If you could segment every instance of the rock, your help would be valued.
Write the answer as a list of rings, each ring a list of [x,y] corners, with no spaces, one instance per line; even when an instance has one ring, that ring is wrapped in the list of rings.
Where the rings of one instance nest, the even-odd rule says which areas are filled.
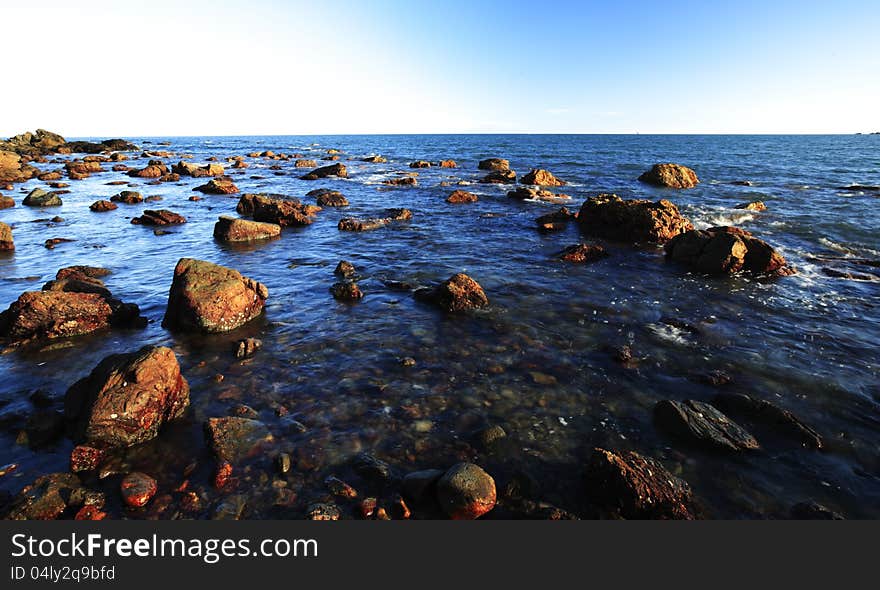
[[[10,520],[53,520],[61,517],[71,504],[71,500],[75,492],[81,490],[82,484],[76,475],[68,473],[52,473],[38,478],[30,485],[26,486],[13,500],[6,518]]]
[[[370,218],[366,219],[346,218],[341,219],[338,224],[339,231],[349,231],[356,232],[374,230],[385,226],[395,221],[406,221],[412,219],[412,212],[407,209],[389,209],[385,211],[388,216],[380,218]]]
[[[65,168],[69,175],[88,175],[92,173],[98,173],[103,171],[100,162],[94,161],[72,161],[65,164]]]
[[[259,316],[262,312],[264,303],[268,296],[268,290],[263,284],[241,275],[238,271],[208,262],[183,257],[176,266],[163,326],[171,329],[207,333],[225,332],[236,328]]]
[[[417,178],[413,176],[404,176],[402,177],[385,180],[381,184],[392,186],[416,186],[418,182]]]
[[[797,520],[845,520],[844,516],[814,501],[805,501],[794,505],[791,510],[791,518]]]
[[[120,489],[123,500],[126,505],[131,508],[140,508],[144,506],[151,500],[158,490],[158,486],[156,480],[148,475],[141,472],[133,472],[126,475],[122,480],[120,485]]]
[[[339,509],[335,504],[329,503],[315,503],[310,505],[309,505],[306,511],[306,520],[315,521],[334,521],[339,520],[341,513]]]
[[[227,194],[234,194],[239,192],[238,188],[231,180],[220,178],[214,178],[204,185],[196,187],[193,190],[208,194],[224,195]]]
[[[205,424],[205,434],[208,443],[214,453],[219,460],[234,464],[255,455],[266,445],[275,440],[263,422],[251,419],[238,417],[223,417],[221,418],[210,418]]]
[[[137,305],[124,303],[103,293],[55,291],[25,292],[0,315],[0,337],[15,345],[22,345],[37,341],[49,340],[86,334],[110,327],[143,327],[146,322],[140,316]]]
[[[11,197],[0,195],[0,210],[15,207],[15,201]]]
[[[555,177],[552,173],[547,170],[541,169],[533,169],[521,178],[521,183],[529,185],[548,186],[562,186],[566,184],[565,182]]]
[[[142,194],[136,191],[131,191],[125,190],[111,197],[110,201],[115,203],[134,204],[141,204],[144,200]]]
[[[280,236],[281,230],[281,226],[277,224],[245,220],[222,215],[215,224],[213,234],[216,239],[223,242],[243,242],[261,240],[274,238]]]
[[[357,491],[349,484],[335,476],[330,475],[324,481],[324,483],[333,495],[346,499],[355,499],[358,495]]]
[[[488,307],[489,301],[482,288],[475,280],[463,273],[458,273],[436,287],[419,289],[414,293],[417,299],[430,303],[450,312],[455,312]]]
[[[26,206],[35,207],[42,207],[61,206],[63,203],[60,197],[56,194],[39,188],[35,188],[23,199],[22,204]]]
[[[362,299],[364,295],[355,282],[336,282],[330,289],[333,296],[337,300],[350,302]]]
[[[566,207],[562,207],[557,211],[540,216],[536,219],[536,223],[539,229],[543,231],[559,231],[565,229],[570,221],[577,218]]]
[[[638,180],[644,183],[659,187],[682,189],[695,187],[699,182],[696,174],[692,169],[673,163],[662,163],[653,165],[650,171],[646,172],[639,176]]]
[[[274,223],[282,227],[293,226],[302,226],[311,224],[314,220],[313,213],[321,209],[302,204],[297,200],[278,199],[257,195],[252,200],[253,211],[252,215],[255,221]]]
[[[22,162],[21,156],[19,154],[3,149],[2,143],[0,143],[0,183],[7,183],[24,182],[33,177],[39,173],[38,169]]]
[[[10,226],[0,221],[0,251],[13,251],[15,248],[12,230]]]
[[[659,427],[675,437],[700,446],[728,451],[758,450],[761,446],[751,434],[711,405],[693,400],[680,401],[664,400],[655,405],[654,418]]]
[[[451,204],[470,203],[477,202],[478,198],[475,194],[462,190],[455,190],[447,197],[446,202]]]
[[[516,173],[512,170],[505,170],[493,171],[488,174],[479,181],[480,183],[489,184],[510,184],[516,182]]]
[[[496,501],[496,486],[493,478],[480,467],[471,463],[458,463],[449,469],[437,482],[436,492],[438,501],[446,514],[454,520],[472,520],[480,517],[494,508]]]
[[[129,170],[128,175],[133,177],[144,178],[160,178],[169,172],[165,165],[160,163],[161,164],[152,164],[140,169]]]
[[[568,195],[558,195],[548,190],[534,187],[520,186],[515,189],[507,193],[507,197],[522,200],[536,200],[553,201],[561,199],[568,199]]]
[[[338,264],[334,271],[337,276],[348,278],[354,276],[356,273],[356,269],[353,264],[347,261],[343,260],[338,263]]]
[[[411,168],[417,169],[426,168],[431,168],[431,163],[427,161],[423,160],[418,160],[410,163],[409,166]]]
[[[63,414],[57,411],[49,409],[41,409],[36,411],[29,416],[25,425],[24,432],[26,436],[26,444],[31,448],[39,448],[54,442],[64,434],[64,418]]]
[[[74,447],[71,452],[70,459],[70,467],[72,472],[94,471],[98,469],[106,456],[108,447],[102,443],[96,444],[81,444]]]
[[[736,186],[750,187],[754,185],[751,181],[745,180],[739,180],[737,181],[731,181],[726,184]]]
[[[609,256],[609,254],[603,246],[596,244],[577,244],[566,248],[558,255],[559,259],[563,261],[583,264],[593,262]]]
[[[386,484],[394,480],[395,476],[390,466],[385,462],[368,453],[360,453],[353,458],[352,467],[356,473],[366,480],[378,483]]]
[[[451,169],[452,168],[457,168],[457,164],[456,161],[449,159],[445,160],[442,160],[438,162],[438,167],[443,168]]]
[[[620,455],[602,448],[595,448],[590,458],[586,474],[587,495],[593,503],[610,510],[627,519],[695,519],[694,499],[689,485],[669,472],[657,461],[632,451]]]
[[[675,237],[665,245],[666,256],[673,261],[687,266],[700,273],[715,275],[730,274],[743,271],[759,274],[774,274],[780,276],[790,275],[794,272],[787,264],[785,258],[764,241],[754,237],[749,232],[733,227],[715,227],[705,230],[690,230]]]
[[[131,223],[136,225],[159,226],[186,224],[186,219],[180,214],[167,210],[145,210],[141,216],[132,219]]]
[[[181,161],[172,167],[172,172],[181,175],[185,175],[195,177],[208,177],[223,176],[225,171],[222,165],[214,163],[210,163],[204,166],[199,166],[195,164],[183,161]]]
[[[331,165],[317,168],[300,178],[304,180],[315,180],[331,176],[335,176],[341,178],[348,178],[347,168],[341,163]]]
[[[378,155],[373,155],[375,156],[370,156],[362,159],[361,161],[369,163],[387,163],[387,159],[385,157]]]
[[[310,192],[305,196],[316,198],[317,205],[324,207],[341,207],[348,206],[349,203],[345,196],[340,192],[328,189],[318,189]]]
[[[64,400],[65,414],[74,440],[103,443],[115,447],[128,447],[155,438],[163,424],[182,416],[189,404],[189,385],[182,375],[175,353],[167,347],[146,346],[137,352],[111,355],[100,362],[88,376],[78,381],[68,389]]]
[[[767,208],[765,204],[761,201],[753,201],[736,205],[734,208],[737,209],[742,210],[757,211],[755,212],[765,211]]]
[[[63,177],[60,171],[48,171],[50,172],[45,172],[38,175],[37,178],[42,181],[52,181],[59,180]]]
[[[37,129],[36,132],[26,132],[10,138],[4,141],[0,141],[0,149],[9,150],[18,154],[30,156],[34,157],[46,154],[58,153],[60,149],[66,146],[66,141],[61,135],[42,129]]]
[[[823,441],[821,435],[812,428],[802,422],[792,413],[768,401],[753,398],[745,394],[727,393],[722,393],[715,396],[711,403],[720,410],[724,412],[741,416],[751,421],[773,427],[773,432],[796,439],[805,447],[815,449],[823,449]]]
[[[578,221],[583,231],[617,241],[637,243],[642,242],[665,243],[681,233],[693,229],[690,221],[682,216],[675,205],[666,200],[652,202],[645,200],[624,200],[613,194],[603,194],[586,200],[578,213]]]
[[[297,168],[314,168],[318,166],[318,161],[311,159],[299,159],[295,161],[294,166]]]
[[[240,359],[247,358],[254,355],[262,346],[262,341],[255,338],[247,338],[238,341],[236,344],[235,357]]]
[[[490,449],[500,441],[508,436],[506,432],[500,425],[493,425],[479,431],[477,438],[481,446],[485,449]]]
[[[402,486],[405,497],[415,504],[420,504],[424,503],[430,499],[436,499],[436,485],[439,480],[444,474],[443,470],[433,469],[428,469],[407,474],[403,479]]]
[[[490,158],[479,161],[478,166],[478,170],[493,171],[505,171],[510,169],[509,160],[498,158]]]
[[[110,201],[104,200],[100,200],[93,203],[89,207],[91,211],[96,212],[106,212],[114,210],[118,208],[118,205]]]

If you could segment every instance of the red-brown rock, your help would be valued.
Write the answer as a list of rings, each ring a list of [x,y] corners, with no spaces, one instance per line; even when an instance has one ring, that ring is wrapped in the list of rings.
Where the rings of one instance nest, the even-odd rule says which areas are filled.
[[[419,289],[414,293],[417,299],[430,303],[450,312],[455,312],[488,307],[489,301],[482,288],[475,280],[463,273],[458,273],[436,287]]]
[[[643,173],[637,180],[655,186],[660,187],[681,189],[695,187],[699,182],[696,173],[690,168],[680,165],[672,163],[663,163],[653,165],[650,171]]]
[[[693,228],[689,220],[682,216],[674,204],[666,200],[654,202],[643,200],[624,200],[614,194],[603,194],[587,199],[582,206],[578,215],[578,221],[585,232],[601,236],[612,240],[635,243],[642,242],[665,243],[677,235]]]

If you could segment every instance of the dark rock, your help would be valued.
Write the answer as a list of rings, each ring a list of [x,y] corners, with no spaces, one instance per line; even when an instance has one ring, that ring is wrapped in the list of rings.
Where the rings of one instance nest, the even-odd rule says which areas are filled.
[[[111,197],[110,201],[114,203],[135,204],[141,204],[144,200],[143,195],[136,191],[129,191],[125,190]]]
[[[480,467],[472,463],[459,463],[451,467],[436,483],[436,493],[439,504],[449,517],[456,520],[473,520],[492,510],[495,506],[496,500],[496,486],[493,478]]]
[[[333,521],[338,520],[341,516],[341,512],[337,505],[330,503],[315,503],[310,505],[309,505],[306,511],[306,519],[313,521]]]
[[[263,423],[252,419],[236,417],[223,417],[221,418],[210,418],[205,424],[205,433],[208,444],[218,459],[233,464],[253,456],[274,440],[272,435]]]
[[[631,451],[620,455],[602,448],[595,448],[590,458],[586,476],[587,494],[592,502],[627,519],[678,519],[691,520],[695,518],[694,500],[689,484],[672,475],[660,462]]]
[[[402,486],[405,497],[415,504],[421,504],[436,499],[436,485],[439,480],[444,474],[443,470],[433,469],[428,469],[407,474],[403,479]]]
[[[120,489],[123,500],[126,505],[131,508],[140,508],[144,506],[151,500],[158,490],[158,486],[156,480],[148,475],[141,472],[133,472],[126,475],[122,480],[120,485]]]
[[[417,169],[426,168],[430,168],[432,164],[428,161],[422,160],[418,160],[410,163],[409,166],[411,168]]]
[[[655,405],[654,416],[658,426],[673,436],[687,442],[709,448],[728,451],[755,450],[761,448],[756,439],[748,432],[711,405],[693,400],[687,400],[683,402],[664,400]]]
[[[767,208],[765,204],[761,201],[752,201],[740,204],[739,204],[734,207],[736,209],[742,210],[757,211],[755,212],[765,211]]]
[[[89,375],[72,385],[65,397],[65,412],[74,440],[104,443],[113,446],[131,446],[154,438],[164,423],[182,416],[189,404],[189,385],[182,375],[175,355],[170,348],[147,346],[134,353],[111,355],[101,361]]]
[[[319,207],[304,205],[297,200],[273,198],[261,195],[254,195],[250,202],[253,219],[259,222],[273,223],[282,227],[295,226],[305,226],[314,222],[313,213],[320,211]],[[247,209],[248,205],[242,206],[241,200],[239,204],[240,209]]]
[[[237,341],[236,347],[235,356],[240,359],[252,356],[262,347],[262,341],[255,338],[248,338]]]
[[[0,221],[0,251],[13,251],[15,248],[12,230],[10,226]]]
[[[402,177],[385,180],[381,184],[392,186],[415,186],[419,183],[415,176],[404,176]]]
[[[791,510],[791,518],[797,520],[845,520],[844,516],[814,501],[806,501],[794,505]]]
[[[356,273],[356,269],[353,264],[347,261],[343,260],[338,263],[333,273],[339,276],[347,278],[353,277]]]
[[[145,210],[141,217],[136,217],[131,220],[131,224],[140,225],[155,226],[176,225],[186,223],[186,219],[180,214],[167,210]]]
[[[802,422],[792,413],[768,401],[753,398],[745,394],[727,393],[722,393],[715,396],[712,401],[712,405],[724,412],[741,416],[751,421],[773,427],[774,432],[793,438],[808,448],[819,449],[823,448],[823,441],[821,436],[812,428]]]
[[[576,219],[575,215],[570,212],[566,207],[562,207],[557,211],[540,216],[536,219],[536,223],[539,229],[543,231],[557,231],[565,229],[570,221]]]
[[[59,196],[55,193],[49,192],[39,188],[34,188],[23,200],[21,205],[33,207],[44,207],[61,206],[63,203]]]
[[[645,200],[624,200],[615,195],[604,194],[586,199],[578,215],[578,221],[585,232],[601,236],[612,240],[635,243],[640,242],[664,243],[681,233],[693,229],[691,223],[680,214],[676,206],[667,200],[652,202]]]
[[[315,180],[332,176],[343,178],[348,178],[347,168],[341,163],[331,165],[317,168],[300,178],[304,180]]]
[[[330,289],[333,296],[337,300],[350,302],[357,301],[363,298],[364,295],[355,282],[336,282]]]
[[[11,520],[53,520],[59,518],[73,503],[73,494],[82,488],[82,484],[76,475],[68,473],[54,473],[38,477],[32,484],[25,487],[13,500],[6,519]]]
[[[491,172],[478,181],[481,183],[488,184],[511,184],[516,182],[516,175],[515,171],[508,169],[504,170],[499,170]]]
[[[754,237],[750,232],[733,227],[715,227],[705,230],[690,230],[676,236],[665,245],[667,258],[692,268],[697,272],[713,275],[733,274],[740,271],[781,276],[793,274],[794,270],[787,266],[785,258],[764,241]]]
[[[105,212],[114,210],[118,208],[118,205],[110,201],[104,200],[100,200],[93,203],[89,207],[91,211],[96,212]]]
[[[368,453],[360,453],[353,458],[352,467],[357,474],[368,481],[385,484],[389,483],[393,480],[395,476],[390,466],[385,462]]]
[[[225,195],[238,193],[239,191],[238,187],[230,180],[222,178],[214,178],[205,184],[194,188],[193,190],[208,194]]]

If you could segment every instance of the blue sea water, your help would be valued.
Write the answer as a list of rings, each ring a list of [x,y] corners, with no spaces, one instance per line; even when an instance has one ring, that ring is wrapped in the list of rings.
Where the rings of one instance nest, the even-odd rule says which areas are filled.
[[[267,192],[301,198],[315,187],[341,190],[352,204],[341,210],[325,208],[309,227],[285,229],[280,240],[234,248],[213,241],[212,228],[219,214],[234,214],[238,195],[188,200],[203,178],[156,185],[109,171],[72,183],[61,207],[43,210],[20,206],[20,197],[43,182],[32,180],[3,193],[16,198],[17,207],[0,211],[0,220],[14,226],[16,253],[0,257],[0,309],[70,265],[89,264],[113,270],[105,281],[116,297],[138,304],[151,322],[145,330],[106,333],[0,357],[0,464],[18,463],[18,470],[0,479],[0,489],[13,494],[42,473],[67,469],[70,440],[35,449],[14,442],[33,408],[27,397],[37,388],[57,399],[104,356],[150,343],[172,346],[192,387],[192,408],[183,420],[165,429],[159,439],[131,450],[107,473],[146,470],[168,494],[189,474],[203,510],[183,516],[208,516],[226,496],[209,485],[212,461],[202,437],[201,422],[248,404],[274,433],[277,444],[242,472],[238,492],[247,498],[246,517],[297,518],[309,502],[325,498],[324,478],[335,473],[361,486],[349,465],[352,455],[367,450],[404,472],[470,460],[483,465],[500,483],[528,479],[532,498],[589,518],[582,473],[592,447],[636,451],[655,458],[691,484],[709,518],[785,518],[794,503],[813,499],[851,518],[880,518],[880,314],[877,282],[829,276],[828,268],[867,278],[880,274],[880,191],[880,136],[771,136],[392,135],[384,136],[129,138],[144,149],[170,151],[168,165],[189,154],[195,163],[268,150],[319,159],[331,148],[340,149],[350,178],[303,181],[293,162],[248,157],[249,169],[228,171],[242,192]],[[573,211],[590,195],[611,192],[626,198],[671,199],[696,226],[738,225],[774,245],[799,272],[770,282],[747,277],[705,278],[666,261],[661,248],[606,243],[610,257],[587,266],[560,264],[554,254],[584,239],[574,223],[565,232],[539,233],[533,220],[561,205],[509,199],[509,186],[479,184],[479,159],[505,157],[519,174],[544,167],[566,181]],[[696,449],[669,438],[652,421],[652,408],[659,399],[708,399],[721,390],[748,394],[788,409],[823,435],[826,447],[818,452],[756,433],[764,448],[757,453],[728,455]],[[224,264],[269,286],[265,316],[232,334],[201,339],[172,334],[160,327],[174,266],[185,255]],[[427,285],[464,271],[483,284],[492,305],[487,311],[449,317],[386,285],[388,280]],[[635,180],[653,164],[669,160],[692,167],[703,182],[685,191],[652,188]],[[412,209],[413,220],[361,235],[337,231],[341,216],[371,216],[391,206]],[[131,179],[145,196],[161,195],[162,201],[93,214],[87,205],[124,189],[106,182]],[[328,293],[340,258],[354,263],[365,298],[357,304],[339,304]],[[129,222],[145,208],[180,212],[189,222],[162,235]],[[409,161],[455,159],[458,169],[420,168],[417,187],[387,187],[382,181],[410,171]],[[265,347],[252,359],[237,361],[229,349],[242,336],[259,336]],[[509,444],[487,450],[474,435],[488,425],[502,425]],[[294,456],[296,468],[289,475],[274,474],[270,456],[283,450]],[[479,203],[452,206],[444,198],[457,187],[476,193]],[[293,507],[272,506],[281,479],[299,498]],[[638,361],[630,367],[617,364],[608,349],[630,345]],[[724,387],[707,384],[702,376],[720,370],[732,379]],[[766,203],[767,212],[750,212],[733,208],[754,199]],[[48,251],[42,243],[55,236],[75,240]],[[117,475],[88,484],[113,491]],[[381,153],[389,163],[371,165],[360,158]],[[496,516],[518,516],[502,502]],[[126,162],[141,167],[147,158]]]

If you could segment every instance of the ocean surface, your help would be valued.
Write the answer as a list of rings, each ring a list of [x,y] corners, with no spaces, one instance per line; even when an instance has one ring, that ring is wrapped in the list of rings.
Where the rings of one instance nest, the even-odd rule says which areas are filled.
[[[312,226],[285,229],[281,239],[234,248],[215,242],[211,232],[219,214],[234,214],[239,195],[187,200],[204,178],[152,186],[144,179],[130,179],[145,196],[161,195],[163,201],[92,214],[87,205],[124,189],[106,183],[129,177],[109,171],[72,184],[62,206],[44,210],[20,206],[22,195],[43,183],[35,179],[3,193],[16,198],[17,206],[0,212],[0,220],[14,226],[16,252],[0,257],[0,308],[5,308],[25,290],[36,290],[65,266],[87,264],[112,269],[105,281],[116,297],[138,304],[150,323],[144,330],[106,332],[0,358],[0,464],[17,463],[17,471],[0,478],[0,491],[15,493],[41,474],[68,469],[69,439],[34,449],[15,443],[38,388],[57,400],[105,356],[154,344],[172,346],[191,385],[191,410],[153,441],[128,451],[116,471],[141,470],[159,479],[160,493],[170,493],[184,482],[201,497],[200,509],[180,516],[208,518],[225,497],[210,485],[213,461],[203,439],[202,422],[245,403],[256,411],[295,462],[290,475],[277,476],[268,452],[239,473],[247,518],[297,518],[310,501],[326,499],[329,474],[361,486],[349,465],[352,455],[369,451],[403,473],[468,460],[481,464],[499,483],[528,480],[533,498],[587,518],[592,515],[584,498],[583,467],[592,447],[636,451],[655,458],[690,484],[709,518],[784,518],[798,501],[814,500],[850,518],[880,518],[880,283],[829,276],[824,268],[877,275],[880,256],[880,192],[840,187],[880,185],[880,136],[717,136],[413,135],[395,136],[127,138],[144,148],[191,155],[194,163],[268,150],[321,159],[329,148],[340,149],[351,178],[302,181],[292,163],[250,158],[248,170],[229,170],[241,192],[277,193],[300,198],[313,189],[327,187],[343,191],[351,206],[323,209]],[[605,243],[612,256],[590,265],[564,264],[554,254],[585,239],[575,225],[556,233],[537,232],[534,219],[560,205],[509,199],[510,186],[476,184],[478,159],[506,157],[519,175],[543,167],[570,183],[561,189],[575,211],[588,196],[610,191],[626,198],[671,199],[696,226],[737,225],[776,246],[799,273],[772,280],[701,277],[665,260],[662,248]],[[785,441],[767,441],[757,453],[724,454],[690,447],[668,437],[653,424],[652,409],[660,399],[710,400],[719,391],[742,392],[785,408],[824,435],[825,449],[816,452]],[[270,293],[264,316],[234,333],[208,337],[181,337],[160,327],[175,264],[182,257],[194,257],[229,266],[267,285]],[[430,285],[464,271],[482,284],[492,304],[488,310],[449,316],[385,285],[387,280]],[[703,182],[684,191],[652,188],[635,180],[654,163],[669,161],[691,166]],[[365,233],[339,232],[337,222],[343,216],[371,216],[391,206],[412,209],[413,221]],[[356,304],[337,303],[330,294],[334,267],[342,258],[356,265],[365,298]],[[163,236],[129,222],[144,209],[169,208],[189,219]],[[459,169],[418,169],[418,187],[387,187],[380,182],[409,170],[409,161],[456,159]],[[89,483],[106,491],[112,517],[142,518],[119,508],[117,475]],[[476,432],[496,424],[507,432],[507,443],[488,451],[475,440]],[[251,335],[265,344],[253,358],[238,361],[232,353],[233,342]],[[463,180],[480,201],[450,206],[444,198]],[[280,484],[296,491],[297,503],[286,508],[273,505]],[[615,362],[612,348],[629,345],[638,361],[628,367]],[[715,370],[727,374],[731,383],[713,386],[703,378]],[[735,210],[735,204],[763,200],[767,212]],[[42,243],[53,237],[74,239],[49,251]],[[372,153],[388,157],[387,165],[359,162]],[[517,516],[500,505],[489,517]]]

